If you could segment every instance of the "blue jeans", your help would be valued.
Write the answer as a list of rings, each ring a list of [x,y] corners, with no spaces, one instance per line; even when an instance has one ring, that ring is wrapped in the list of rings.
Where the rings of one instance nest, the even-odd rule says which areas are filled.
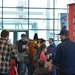
[[[20,61],[19,70],[19,75],[25,75],[26,69],[26,65],[24,61]]]
[[[56,65],[53,70],[53,75],[56,75]]]
[[[0,73],[0,75],[9,75],[9,73]]]

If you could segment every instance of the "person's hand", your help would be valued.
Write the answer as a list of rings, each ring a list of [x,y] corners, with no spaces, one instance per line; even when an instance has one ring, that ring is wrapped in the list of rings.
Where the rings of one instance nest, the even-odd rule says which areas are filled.
[[[51,72],[54,70],[51,68],[48,70]]]
[[[27,51],[29,48],[27,44],[26,47]]]
[[[16,74],[14,75],[18,75],[20,74]]]
[[[52,63],[49,67],[48,65],[48,70],[50,71],[54,71],[52,69]]]
[[[52,60],[49,61],[52,63]]]
[[[52,72],[55,66],[56,65],[52,64],[49,70],[51,71],[49,72]]]
[[[48,54],[51,56],[52,56],[52,53]]]

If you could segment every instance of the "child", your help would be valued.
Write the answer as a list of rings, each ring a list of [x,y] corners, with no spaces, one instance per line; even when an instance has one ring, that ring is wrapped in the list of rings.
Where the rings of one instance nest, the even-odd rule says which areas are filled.
[[[52,65],[51,66],[52,60],[50,58],[51,55],[47,52],[45,52],[45,54],[47,61],[45,64],[45,69],[46,67],[49,71],[51,69]]]
[[[15,61],[11,59],[10,70],[10,74],[8,75],[18,75],[18,74]]]
[[[45,61],[46,64],[47,61],[47,57],[46,59],[45,53],[47,50],[46,45],[42,44],[44,45],[41,45],[41,47],[40,58],[41,59]]]

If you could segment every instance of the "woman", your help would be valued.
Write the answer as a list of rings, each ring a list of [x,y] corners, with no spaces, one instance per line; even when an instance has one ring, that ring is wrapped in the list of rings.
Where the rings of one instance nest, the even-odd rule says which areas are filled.
[[[37,51],[34,47],[35,47],[35,43],[34,40],[30,40],[28,43],[28,48],[27,53],[29,54],[30,62],[29,68],[30,72],[30,75],[33,75],[33,73],[35,69],[35,64],[34,55],[35,55]]]

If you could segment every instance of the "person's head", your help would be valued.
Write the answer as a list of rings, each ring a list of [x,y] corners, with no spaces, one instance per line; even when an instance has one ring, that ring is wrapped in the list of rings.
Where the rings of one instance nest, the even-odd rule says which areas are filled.
[[[45,55],[47,59],[48,60],[50,56],[48,52],[45,52]]]
[[[42,45],[41,46],[41,51],[46,52],[47,50],[46,45],[44,44]]]
[[[64,39],[69,38],[69,31],[67,30],[61,30],[59,34],[57,35],[60,35],[60,38],[62,42]]]
[[[43,39],[42,38],[40,42],[42,46],[42,44],[46,44],[46,41]]]
[[[54,39],[53,38],[49,38],[49,44],[52,45],[54,43]]]
[[[45,61],[43,59],[39,59],[38,62],[38,67],[40,68],[44,68],[45,66]]]
[[[27,39],[26,34],[21,34],[21,39],[24,41]]]
[[[36,32],[34,35],[34,40],[38,40],[38,34]]]
[[[6,38],[4,39],[9,40],[9,32],[6,30],[2,30],[1,34],[1,38]]]

